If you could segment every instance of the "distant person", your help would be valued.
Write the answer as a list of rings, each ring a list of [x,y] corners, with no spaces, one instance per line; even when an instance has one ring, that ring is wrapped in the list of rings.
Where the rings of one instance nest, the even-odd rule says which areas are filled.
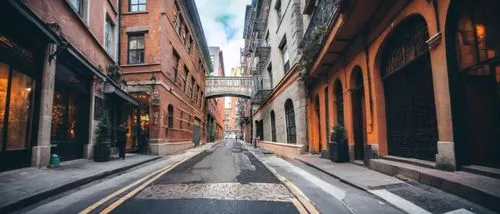
[[[146,133],[143,127],[140,127],[138,132],[138,136],[139,152],[146,155],[148,147],[147,143],[148,141],[146,134]]]
[[[117,145],[119,152],[119,157],[124,160],[125,158],[125,149],[127,137],[127,134],[128,130],[125,122],[122,122],[116,129],[116,135]]]

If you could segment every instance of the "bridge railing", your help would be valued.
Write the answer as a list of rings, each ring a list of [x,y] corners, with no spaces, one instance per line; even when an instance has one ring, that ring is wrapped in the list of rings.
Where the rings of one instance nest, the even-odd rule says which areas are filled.
[[[228,95],[232,95],[246,97],[251,97],[253,92],[253,85],[254,81],[253,81],[252,77],[236,77],[214,76],[210,76],[206,78],[205,84],[206,97],[211,97]]]

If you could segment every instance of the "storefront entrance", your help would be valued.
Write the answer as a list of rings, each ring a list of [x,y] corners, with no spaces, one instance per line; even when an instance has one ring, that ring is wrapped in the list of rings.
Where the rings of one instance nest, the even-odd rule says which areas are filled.
[[[495,0],[479,0],[477,1],[465,1],[452,5],[451,13],[456,17],[451,19],[447,33],[451,42],[447,44],[450,52],[455,54],[448,56],[452,66],[450,70],[451,84],[454,89],[452,94],[453,100],[452,104],[457,151],[460,164],[465,165],[479,165],[500,168],[500,159],[498,155],[500,151],[500,26],[498,22],[500,15],[497,10],[500,6],[500,2]]]
[[[51,142],[53,146],[51,153],[60,155],[61,161],[65,161],[82,158],[84,144],[88,144],[89,110],[89,94],[90,88],[88,79],[78,75],[77,71],[69,68],[68,66],[58,63],[56,67],[56,79],[54,91],[52,113]]]
[[[407,20],[395,29],[384,50],[383,55],[383,67],[382,75],[384,87],[386,104],[388,147],[389,154],[399,156],[434,161],[437,150],[438,135],[434,97],[432,74],[428,49],[426,42],[429,36],[425,20],[420,16],[415,15]]]

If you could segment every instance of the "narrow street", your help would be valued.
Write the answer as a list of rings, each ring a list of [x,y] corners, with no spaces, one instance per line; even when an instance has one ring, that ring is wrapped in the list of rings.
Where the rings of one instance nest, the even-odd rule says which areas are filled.
[[[299,213],[291,201],[294,197],[282,183],[276,178],[260,163],[252,156],[248,152],[244,152],[240,143],[230,141],[217,145],[213,149],[204,152],[180,165],[168,173],[162,176],[135,196],[116,208],[112,213]]]

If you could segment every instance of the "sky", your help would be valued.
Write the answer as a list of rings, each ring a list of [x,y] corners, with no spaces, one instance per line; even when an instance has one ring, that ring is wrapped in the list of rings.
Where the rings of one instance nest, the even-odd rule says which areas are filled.
[[[219,46],[223,52],[225,74],[230,74],[232,68],[240,65],[240,48],[244,48],[244,40],[242,37],[243,33],[246,5],[252,1],[250,0],[195,0],[203,27],[208,46]]]

